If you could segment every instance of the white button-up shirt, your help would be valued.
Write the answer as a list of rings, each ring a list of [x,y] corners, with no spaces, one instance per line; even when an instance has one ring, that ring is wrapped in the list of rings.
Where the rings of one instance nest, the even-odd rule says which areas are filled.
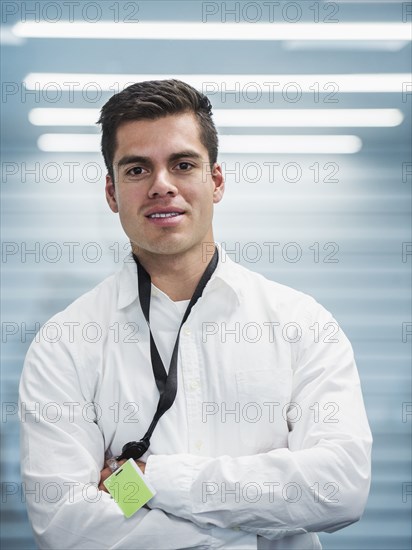
[[[149,330],[139,304],[136,266],[131,255],[118,273],[85,294],[43,326],[28,351],[20,385],[22,476],[28,510],[38,545],[42,548],[181,549],[185,548],[270,549],[320,548],[317,531],[334,531],[360,519],[369,492],[371,436],[364,408],[359,380],[351,345],[331,315],[310,296],[269,280],[234,263],[219,246],[219,265],[181,330],[178,360],[178,389],[175,402],[157,424],[149,450],[142,458],[146,463],[146,475],[158,494],[128,520],[108,494],[96,489],[105,457],[120,454],[124,443],[142,438],[154,415],[159,397],[150,361]],[[175,302],[153,286],[150,313],[152,332],[167,371],[186,302]]]

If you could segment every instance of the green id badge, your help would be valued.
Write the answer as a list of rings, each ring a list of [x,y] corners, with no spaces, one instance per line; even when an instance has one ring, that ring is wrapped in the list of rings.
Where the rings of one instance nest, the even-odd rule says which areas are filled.
[[[126,518],[130,517],[149,501],[156,493],[154,489],[146,479],[140,469],[132,458],[131,458],[121,466],[103,482],[109,492],[124,514]]]

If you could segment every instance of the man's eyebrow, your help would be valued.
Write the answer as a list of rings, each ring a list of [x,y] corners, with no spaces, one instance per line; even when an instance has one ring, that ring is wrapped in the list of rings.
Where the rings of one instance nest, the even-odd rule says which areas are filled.
[[[150,163],[150,161],[149,157],[147,157],[136,155],[128,155],[123,157],[117,162],[117,166],[120,167],[125,165],[143,163],[141,164],[146,164]]]
[[[169,158],[169,161],[174,161],[178,160],[182,158],[190,158],[194,160],[201,160],[202,156],[197,152],[192,150],[185,150],[187,151],[183,151],[172,154]]]

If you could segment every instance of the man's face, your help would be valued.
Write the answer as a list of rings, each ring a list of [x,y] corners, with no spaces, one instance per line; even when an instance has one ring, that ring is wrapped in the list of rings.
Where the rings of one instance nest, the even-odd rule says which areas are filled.
[[[123,124],[117,129],[117,147],[113,158],[114,183],[110,176],[106,176],[106,197],[111,209],[119,214],[123,229],[131,241],[134,252],[175,255],[197,248],[201,251],[202,243],[213,242],[212,222],[213,204],[219,202],[223,196],[224,182],[220,166],[216,164],[210,171],[208,152],[200,140],[198,123],[193,113],[185,113],[152,120],[129,121]]]

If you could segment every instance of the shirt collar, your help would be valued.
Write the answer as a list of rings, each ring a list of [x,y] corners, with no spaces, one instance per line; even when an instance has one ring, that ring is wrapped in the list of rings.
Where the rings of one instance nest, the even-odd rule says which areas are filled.
[[[118,310],[126,307],[136,300],[138,296],[137,267],[133,258],[132,251],[125,257],[122,269],[118,272],[117,277],[118,303]]]
[[[135,301],[138,297],[137,267],[133,258],[132,251],[125,258],[123,268],[118,272],[117,279],[118,299],[117,303],[118,309],[122,309],[128,306]],[[213,281],[222,281],[235,295],[239,303],[242,297],[242,290],[240,278],[239,267],[234,261],[230,259],[220,243],[215,243],[219,254],[219,261],[216,269],[210,281],[210,284],[217,284]]]
[[[214,279],[219,279],[234,293],[239,304],[242,300],[243,292],[241,277],[241,267],[230,258],[220,243],[215,243],[219,253],[219,262],[211,281]]]

